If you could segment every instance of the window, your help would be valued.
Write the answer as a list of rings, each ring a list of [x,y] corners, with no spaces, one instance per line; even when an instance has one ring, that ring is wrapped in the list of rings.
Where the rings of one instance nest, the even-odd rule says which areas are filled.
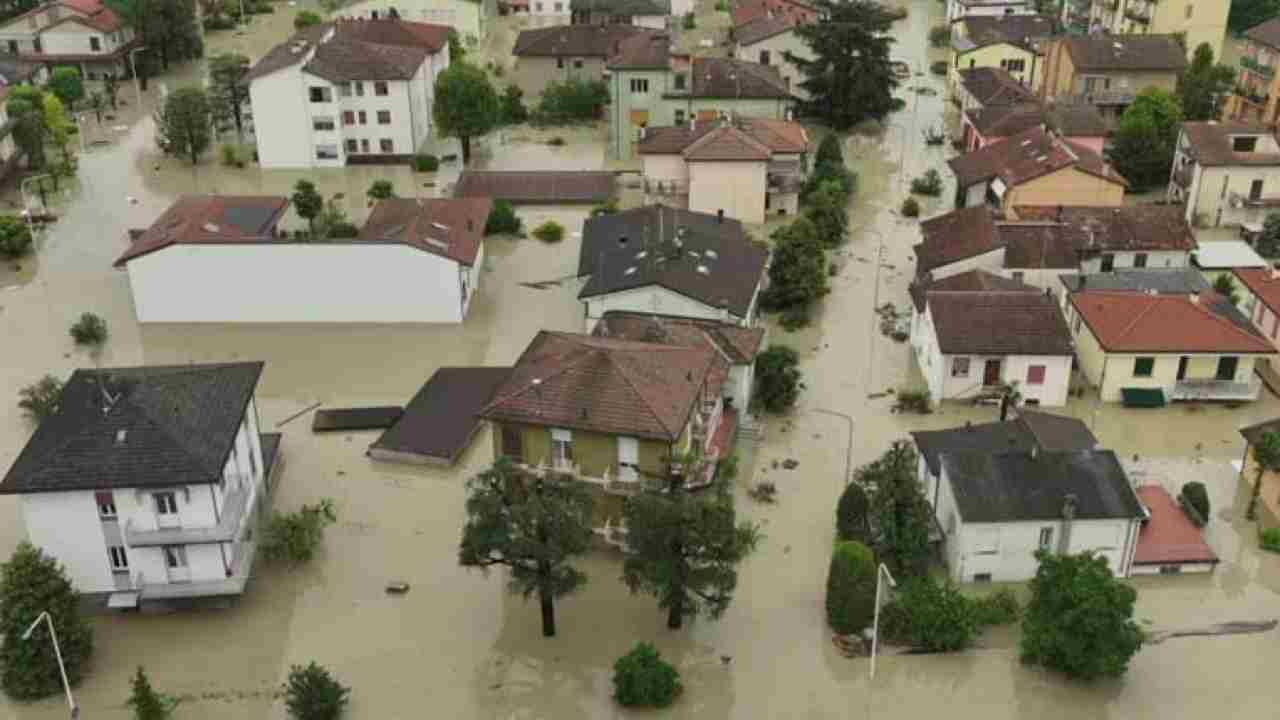
[[[126,550],[123,546],[108,546],[108,551],[110,565],[113,572],[129,571]]]
[[[183,568],[187,568],[187,558],[184,546],[162,546],[166,567],[172,569]]]
[[[101,49],[101,41],[99,37],[95,36],[92,36],[89,38],[90,42],[90,50],[93,52],[99,52]]]
[[[556,61],[556,65],[557,69],[564,69],[565,65],[564,57],[557,57]]]
[[[353,93],[352,83],[345,83],[338,86],[339,93],[339,97],[351,97]]]
[[[374,90],[375,96],[388,96],[388,84],[384,81],[374,81]]]
[[[992,581],[992,573],[977,573],[973,575],[973,583],[988,583]]]
[[[630,92],[639,94],[648,92],[649,88],[649,82],[647,78],[634,78],[630,80]]]
[[[1021,271],[1014,271],[1012,274],[1012,279],[1018,282],[1022,282],[1025,276],[1025,272]]]
[[[1114,264],[1115,258],[1113,253],[1104,253],[1101,258],[1101,272],[1111,272],[1114,268]]]
[[[674,88],[677,90],[682,90],[686,89],[686,75],[682,73],[677,73],[674,77]]]
[[[770,63],[770,52],[767,50],[761,50],[759,53],[759,64],[768,66]]]
[[[332,101],[332,94],[330,88],[324,87],[316,87],[314,86],[309,88],[309,98],[312,103],[326,103]]]
[[[681,109],[676,109],[674,112],[674,124],[677,126],[682,126],[685,121],[685,111]]]
[[[343,126],[350,126],[355,124],[355,113],[352,111],[344,111],[342,115],[343,121]]]
[[[524,462],[523,449],[523,439],[519,429],[516,426],[504,425],[501,428],[501,451],[503,455],[518,463]]]
[[[1039,531],[1039,536],[1038,545],[1040,550],[1050,551],[1053,540],[1053,527],[1042,527]]]
[[[956,357],[952,359],[951,377],[968,377],[970,373],[970,357]]]
[[[1043,385],[1045,380],[1046,372],[1046,365],[1030,365],[1027,369],[1027,385]]]
[[[1136,253],[1134,256],[1133,267],[1141,269],[1147,267],[1148,255],[1145,253]]]
[[[543,4],[539,2],[540,3],[535,3],[535,11],[539,13],[543,11]]]
[[[1139,357],[1134,360],[1133,377],[1152,377],[1154,368],[1154,357]]]
[[[553,464],[562,466],[571,464],[573,461],[572,442],[572,434],[570,430],[562,429],[551,429],[551,452]]]
[[[370,141],[367,139],[360,139],[361,148],[361,152],[366,153],[370,153]]]
[[[1184,15],[1185,19],[1191,19],[1193,15],[1193,5],[1188,3],[1185,7]]]
[[[1181,565],[1162,565],[1159,569],[1159,574],[1164,575],[1175,575],[1181,573]]]
[[[39,53],[43,53],[42,43],[41,38],[37,37],[32,39],[32,43],[34,52]]]
[[[391,124],[391,112],[388,110],[379,110],[376,115],[378,125],[387,125]]]
[[[331,160],[339,158],[338,145],[327,144],[325,145],[316,145],[316,158],[322,160]]]
[[[364,97],[365,93],[363,82],[359,81],[355,81],[354,86],[355,92],[357,97]]]
[[[555,12],[559,13],[563,11],[563,3],[554,3],[554,8]]]
[[[1254,152],[1256,147],[1257,138],[1253,136],[1238,136],[1232,138],[1232,148],[1234,152]]]
[[[1000,63],[1000,67],[1010,72],[1022,72],[1025,68],[1025,60],[1021,59],[1003,59]]]
[[[583,60],[579,58],[575,58],[573,61],[573,67],[576,69],[583,69]]]
[[[113,494],[109,491],[101,491],[95,493],[95,500],[98,507],[99,517],[105,520],[117,518],[117,510],[114,501]]]
[[[1232,356],[1224,356],[1219,358],[1215,379],[1222,381],[1234,381],[1238,366],[1238,357]]]
[[[357,140],[353,139],[346,139],[345,144],[346,150],[349,154],[358,152],[358,145]]]
[[[333,117],[325,116],[318,116],[313,118],[313,130],[320,131],[331,131],[335,129],[335,122]]]
[[[380,152],[386,154],[394,153],[394,145],[392,139],[383,138],[379,140],[380,146]]]
[[[1264,181],[1260,179],[1251,181],[1251,184],[1249,194],[1249,199],[1252,201],[1256,201],[1261,199],[1262,195]]]
[[[19,51],[19,43],[15,40],[8,40],[8,52],[11,54],[17,54]]]
[[[358,113],[358,120],[360,125],[367,125],[367,112],[361,109]]]
[[[178,511],[176,501],[176,494],[173,492],[161,492],[153,494],[157,514],[162,515],[176,514]]]

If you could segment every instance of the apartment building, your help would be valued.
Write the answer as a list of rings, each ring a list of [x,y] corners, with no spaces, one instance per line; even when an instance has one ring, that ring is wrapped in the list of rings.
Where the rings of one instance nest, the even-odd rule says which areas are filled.
[[[1274,18],[1249,29],[1244,33],[1245,43],[1243,52],[1238,62],[1240,70],[1233,94],[1226,99],[1222,117],[1226,119],[1275,125],[1280,121],[1280,76],[1277,72],[1277,67],[1280,63],[1280,18]]]
[[[512,52],[515,60],[510,78],[522,90],[527,103],[536,103],[548,85],[574,79],[585,81],[598,81],[606,79],[606,62],[622,40],[639,35],[654,34],[658,31],[627,24],[575,24],[523,30],[517,37]]]
[[[734,25],[731,30],[732,56],[739,60],[777,67],[785,82],[796,97],[803,99],[809,96],[800,85],[806,78],[790,57],[812,60],[812,52],[808,44],[795,30],[801,25],[817,21],[819,16],[815,8],[786,0],[776,0],[772,2],[759,2],[741,3],[734,8],[732,15]]]
[[[121,77],[128,73],[130,51],[140,46],[134,32],[116,14],[99,0],[58,0],[39,6],[0,25],[0,50],[21,60],[51,66],[70,66],[79,69],[83,78],[97,81],[106,75]]]
[[[570,20],[573,24],[622,24],[659,30],[667,29],[670,16],[681,16],[692,9],[692,0],[583,0],[530,0],[530,12],[535,18],[541,15],[551,16],[559,24]]]
[[[1176,90],[1178,78],[1187,65],[1185,51],[1176,37],[1169,35],[1098,35],[1070,35],[1057,38],[1048,45],[1040,92],[1043,99],[1059,102],[1084,102],[1094,105],[1110,121],[1114,123],[1142,89],[1154,87],[1172,92]]]
[[[1116,35],[1180,35],[1184,37],[1188,58],[1201,43],[1209,43],[1215,58],[1221,60],[1231,0],[1096,0],[1092,0],[1089,9],[1089,26],[1095,32],[1100,31]]]
[[[994,16],[1025,15],[1037,13],[1036,3],[1031,0],[946,0],[947,21],[953,23],[968,17],[979,16]]]
[[[1184,122],[1179,134],[1167,192],[1168,200],[1184,204],[1186,220],[1200,227],[1245,225],[1259,229],[1267,214],[1280,207],[1280,146],[1272,129],[1256,123],[1225,122]]]
[[[493,20],[498,14],[498,0],[359,0],[337,10],[332,16],[350,19],[397,19],[449,26],[457,31],[468,45],[486,37],[490,30]]]
[[[340,20],[304,29],[263,56],[248,72],[259,164],[264,168],[342,167],[348,164],[401,163],[411,157],[433,132],[432,107],[436,77],[449,66],[448,27],[393,19],[373,20]]]

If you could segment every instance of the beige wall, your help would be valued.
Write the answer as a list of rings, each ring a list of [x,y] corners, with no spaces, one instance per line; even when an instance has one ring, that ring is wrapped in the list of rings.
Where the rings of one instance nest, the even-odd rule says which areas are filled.
[[[688,165],[681,154],[641,154],[643,178],[647,181],[657,181],[687,183],[689,179]]]
[[[952,51],[950,61],[950,79],[953,92],[959,87],[959,70],[984,67],[1002,68],[1002,61],[1022,61],[1024,68],[1020,71],[1009,70],[1010,74],[1029,88],[1033,89],[1037,87],[1042,67],[1043,60],[1034,53],[1016,46],[1004,43],[987,46],[963,53]]]
[[[1264,198],[1280,198],[1280,166],[1261,167],[1249,166],[1222,167],[1218,166],[1207,167],[1201,166],[1200,178],[1189,188],[1190,199],[1188,206],[1191,212],[1190,220],[1204,222],[1196,226],[1237,225],[1243,222],[1261,222],[1265,217],[1267,210],[1258,208],[1232,207],[1231,198],[1233,192],[1244,198],[1248,198],[1253,180],[1263,180],[1262,194]]]
[[[1190,58],[1200,43],[1208,43],[1213,50],[1215,60],[1221,60],[1230,0],[1168,0],[1152,3],[1145,0],[1126,0],[1126,7],[1150,8],[1153,4],[1151,23],[1133,22],[1121,13],[1117,13],[1117,27],[1113,31],[1119,33],[1124,32],[1162,34],[1186,33],[1186,49]]]
[[[793,93],[800,98],[807,98],[807,94],[799,87],[805,78],[795,65],[785,60],[787,52],[803,59],[812,58],[812,52],[806,43],[795,33],[788,31],[747,46],[737,46],[734,56],[738,59],[757,63],[761,62],[761,51],[769,52],[769,65],[777,68]]]
[[[1001,203],[1006,213],[1013,207],[1020,205],[1116,206],[1123,204],[1124,186],[1069,167],[1022,184],[1008,190]]]
[[[553,82],[561,82],[570,78],[577,78],[588,81],[602,80],[605,70],[605,64],[603,58],[588,57],[562,58],[564,67],[558,69],[556,57],[516,57],[511,73],[510,78],[524,93],[526,103],[532,109],[547,86]],[[506,83],[498,80],[499,91],[505,87]],[[574,68],[574,61],[582,62],[582,68]]]
[[[745,223],[763,224],[766,186],[765,162],[692,162],[688,162],[690,187],[689,210],[714,214],[723,209],[726,216],[738,219]]]

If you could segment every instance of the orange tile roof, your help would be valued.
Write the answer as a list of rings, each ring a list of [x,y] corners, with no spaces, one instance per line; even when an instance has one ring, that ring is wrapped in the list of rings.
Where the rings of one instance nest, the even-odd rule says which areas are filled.
[[[1145,485],[1135,489],[1138,497],[1151,514],[1150,519],[1141,526],[1133,564],[1171,564],[1187,562],[1202,563],[1217,563],[1219,559],[1203,538],[1200,532],[1169,493],[1160,485]]]
[[[1237,268],[1233,271],[1237,277],[1246,288],[1265,305],[1274,312],[1280,312],[1280,272],[1267,268]]]
[[[1229,301],[1214,293],[1202,293],[1196,301],[1189,295],[1152,295],[1132,292],[1084,291],[1070,294],[1070,300],[1104,350],[1110,352],[1180,353],[1185,352],[1268,354],[1277,352]]]

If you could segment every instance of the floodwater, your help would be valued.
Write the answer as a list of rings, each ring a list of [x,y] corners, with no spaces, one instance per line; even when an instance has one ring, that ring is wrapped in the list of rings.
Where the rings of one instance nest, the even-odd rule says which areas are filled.
[[[1117,718],[1272,717],[1280,650],[1274,635],[1184,639],[1142,650],[1123,680],[1081,686],[1018,664],[1014,629],[990,633],[973,651],[947,656],[883,656],[873,683],[865,660],[844,658],[832,647],[821,608],[836,501],[848,467],[871,460],[910,430],[992,419],[993,409],[949,406],[930,416],[896,416],[884,391],[914,381],[908,347],[880,336],[872,306],[889,302],[905,308],[917,223],[896,215],[910,177],[943,165],[944,150],[923,146],[922,131],[942,121],[944,98],[910,91],[915,84],[941,90],[941,80],[922,75],[905,83],[909,109],[891,116],[887,129],[850,136],[845,150],[861,180],[852,208],[853,239],[836,258],[841,268],[816,326],[794,334],[772,328],[771,337],[801,350],[807,389],[793,414],[771,421],[737,487],[741,512],[762,524],[767,540],[743,566],[734,603],[720,622],[699,621],[672,633],[650,597],[631,597],[619,581],[619,556],[601,551],[581,561],[590,583],[558,607],[559,638],[542,639],[536,607],[506,593],[503,574],[463,571],[455,562],[466,478],[486,465],[491,440],[483,433],[455,469],[405,468],[372,462],[363,455],[372,434],[312,436],[308,416],[288,419],[310,405],[403,403],[439,365],[510,363],[538,329],[577,330],[582,320],[574,280],[542,291],[520,284],[566,278],[576,266],[577,237],[552,246],[532,240],[494,240],[471,316],[464,327],[136,325],[126,277],[109,266],[123,248],[126,228],[146,225],[181,191],[285,192],[299,176],[313,177],[326,194],[342,193],[357,223],[371,179],[392,177],[401,193],[432,192],[448,180],[377,168],[304,173],[225,169],[209,161],[195,169],[155,154],[149,120],[102,132],[113,139],[82,160],[82,183],[55,205],[63,217],[41,240],[40,255],[0,274],[0,327],[6,371],[0,375],[0,399],[47,372],[65,377],[76,366],[248,359],[267,360],[259,402],[265,426],[283,432],[285,465],[273,503],[285,510],[322,497],[335,498],[340,516],[314,563],[294,571],[262,564],[245,597],[231,610],[154,616],[124,615],[95,618],[97,648],[91,673],[75,692],[86,717],[124,720],[131,669],[144,664],[157,688],[182,698],[179,718],[283,718],[276,690],[292,664],[318,660],[354,689],[349,718],[630,718],[610,701],[611,662],[637,641],[653,641],[682,671],[687,693],[662,717],[813,717]],[[1213,576],[1139,580],[1138,617],[1157,629],[1280,616],[1280,557],[1261,555],[1240,515],[1240,489],[1228,463],[1241,454],[1238,426],[1280,414],[1280,403],[1271,395],[1244,408],[1182,406],[1156,411],[1130,411],[1077,399],[1066,411],[1090,421],[1099,437],[1152,479],[1174,487],[1193,477],[1209,482],[1215,513],[1207,537],[1224,560]],[[557,131],[568,144],[550,148],[541,131],[518,130],[486,143],[476,162],[490,168],[588,168],[604,164],[598,127]],[[935,0],[913,0],[894,53],[927,73],[926,34],[943,9]],[[65,328],[85,309],[104,315],[113,335],[98,358],[75,350]],[[11,401],[0,402],[0,465],[8,466],[31,431]],[[33,704],[0,703],[0,717],[39,720],[65,717],[58,697]],[[15,500],[0,497],[0,555],[22,538],[22,521]],[[526,221],[556,218],[577,231],[586,209],[532,208]],[[755,505],[742,491],[764,477],[779,487],[779,505]],[[412,584],[407,596],[385,595],[390,579]],[[270,26],[285,36],[288,16],[282,7]],[[785,457],[800,460],[795,471],[773,469]],[[233,41],[265,46],[255,33]],[[942,201],[929,201],[925,216],[942,211]]]

